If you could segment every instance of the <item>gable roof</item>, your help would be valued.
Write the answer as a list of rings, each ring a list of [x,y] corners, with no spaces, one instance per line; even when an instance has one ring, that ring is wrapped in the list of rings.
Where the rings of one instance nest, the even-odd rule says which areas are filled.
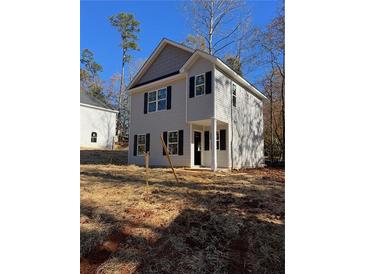
[[[194,49],[165,38],[163,38],[159,44],[155,49],[139,71],[130,83],[126,89],[133,89],[138,86],[147,84],[151,82],[151,81],[138,85],[136,85],[137,82],[143,75],[155,60],[159,54],[167,44],[183,49],[192,53],[190,57],[180,69],[179,72],[176,72],[170,75],[166,75],[157,79],[152,80],[152,81],[159,80],[166,77],[171,76],[178,73],[183,73],[200,57],[201,57],[210,61],[234,80],[241,85],[245,87],[254,95],[260,99],[267,99],[267,97],[263,94],[253,85],[246,80],[227,65],[219,58],[215,56],[198,49]]]
[[[106,109],[115,111],[115,110],[103,102],[93,96],[90,95],[85,92],[80,92],[80,103],[82,104],[96,107]]]
[[[209,54],[205,52],[200,50],[196,50],[194,54],[190,57],[180,70],[180,74],[184,72],[200,57],[204,58],[210,61],[214,64],[221,70],[227,74],[234,80],[241,85],[247,88],[252,94],[261,99],[267,99],[267,97],[263,94],[253,85],[246,80],[227,65],[219,58],[215,56]]]
[[[144,73],[148,70],[159,55],[166,46],[169,45],[173,46],[188,52],[193,55],[194,51],[195,50],[181,44],[175,42],[166,38],[163,38],[155,49],[132,80],[129,84],[127,88],[128,89],[136,87],[139,80],[143,77]],[[175,72],[179,74],[179,71]],[[155,79],[153,80],[157,80],[159,79]],[[141,85],[143,84],[138,84]]]

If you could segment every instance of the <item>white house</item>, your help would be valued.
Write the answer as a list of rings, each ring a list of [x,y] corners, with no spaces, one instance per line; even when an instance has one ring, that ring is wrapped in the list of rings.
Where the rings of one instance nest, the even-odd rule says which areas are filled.
[[[218,58],[199,50],[192,49],[167,39],[163,39],[128,86],[131,97],[131,108],[129,140],[129,163],[133,164],[142,165],[144,161],[143,152],[150,151],[150,165],[155,166],[168,166],[160,140],[161,133],[168,148],[175,166],[198,167],[209,167],[213,170],[224,168],[256,167],[264,165],[263,114],[263,100],[268,99],[252,85],[236,73]]]
[[[96,98],[89,95],[84,92],[80,92],[80,147],[90,148],[109,149],[113,148],[114,137],[116,134],[116,124],[117,114],[119,112],[111,108]]]

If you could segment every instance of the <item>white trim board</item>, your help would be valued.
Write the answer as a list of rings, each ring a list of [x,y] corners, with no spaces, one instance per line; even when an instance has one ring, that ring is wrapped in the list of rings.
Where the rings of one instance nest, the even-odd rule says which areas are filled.
[[[106,111],[111,112],[118,113],[119,111],[111,109],[104,108],[92,105],[81,103],[80,102],[80,106],[83,106],[92,108]]]

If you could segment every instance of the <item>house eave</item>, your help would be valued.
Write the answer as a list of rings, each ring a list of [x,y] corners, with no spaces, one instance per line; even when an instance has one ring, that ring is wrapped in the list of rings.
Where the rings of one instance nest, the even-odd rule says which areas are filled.
[[[82,103],[80,103],[80,106],[82,106],[96,109],[110,112],[116,113],[120,112],[117,110],[109,109],[96,106]]]
[[[199,50],[196,50],[194,54],[190,57],[180,70],[181,74],[182,73],[186,72],[195,61],[200,57],[204,58],[210,61],[227,74],[233,79],[240,84],[248,89],[251,93],[257,97],[262,100],[268,100],[268,98],[264,95],[255,87],[239,75],[223,62],[218,58],[208,54]]]
[[[239,75],[229,67],[223,62],[217,58],[216,57],[215,63],[216,65],[229,75],[236,81],[245,87],[247,87],[251,93],[257,97],[262,100],[268,100],[268,98],[263,94],[255,87]]]
[[[147,90],[161,87],[161,86],[170,84],[173,82],[177,80],[183,79],[187,76],[186,75],[185,73],[179,73],[153,82],[130,89],[128,91],[131,95]]]

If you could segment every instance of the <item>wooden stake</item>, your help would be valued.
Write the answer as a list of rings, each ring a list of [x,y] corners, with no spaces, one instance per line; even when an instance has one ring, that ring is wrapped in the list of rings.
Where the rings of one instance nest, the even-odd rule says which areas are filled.
[[[149,152],[145,153],[144,152],[145,168],[145,177],[146,185],[149,186],[148,178],[149,164]]]
[[[168,148],[167,148],[163,138],[163,136],[161,133],[160,138],[161,142],[163,146],[164,151],[169,163],[175,177],[177,183],[179,183],[177,176],[175,172],[175,170],[172,163],[169,153]]]

